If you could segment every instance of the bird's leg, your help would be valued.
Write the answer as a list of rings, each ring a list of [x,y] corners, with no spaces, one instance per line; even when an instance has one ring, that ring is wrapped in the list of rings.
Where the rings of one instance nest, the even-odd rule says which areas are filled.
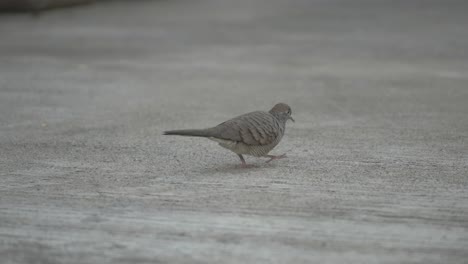
[[[241,165],[242,168],[247,168],[248,166],[246,163],[245,159],[244,158],[241,154],[238,154],[238,155],[240,159],[242,164]]]
[[[265,155],[265,157],[271,158],[267,161],[265,162],[268,163],[274,160],[285,158],[287,157],[286,154],[287,153],[280,155],[277,156],[273,155]]]

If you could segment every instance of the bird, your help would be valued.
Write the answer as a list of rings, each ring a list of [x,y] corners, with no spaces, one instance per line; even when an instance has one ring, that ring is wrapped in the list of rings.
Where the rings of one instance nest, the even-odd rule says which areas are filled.
[[[248,155],[258,157],[265,157],[269,158],[268,162],[286,157],[286,154],[274,156],[268,154],[281,140],[285,132],[286,124],[287,120],[295,121],[291,116],[292,112],[291,107],[284,103],[277,103],[268,112],[264,111],[256,111],[247,113],[233,118],[213,127],[202,129],[190,129],[165,131],[163,135],[172,135],[198,137],[202,137],[207,138],[216,142],[222,147],[232,151],[237,154],[240,159],[242,167],[248,167],[243,155]]]

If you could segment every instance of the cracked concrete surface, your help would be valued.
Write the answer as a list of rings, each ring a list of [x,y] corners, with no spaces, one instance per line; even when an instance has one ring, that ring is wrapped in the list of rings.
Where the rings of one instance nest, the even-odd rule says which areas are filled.
[[[465,263],[468,258],[468,33],[467,4],[462,1],[265,1],[113,1],[45,13],[39,17],[17,14],[0,16],[0,237],[1,263]],[[283,140],[273,153],[287,152],[289,158],[265,164],[263,159],[248,157],[247,161],[256,165],[251,169],[239,169],[237,156],[205,139],[163,137],[162,130],[211,126],[244,112],[269,108],[279,100],[291,105],[296,123],[289,123]]]

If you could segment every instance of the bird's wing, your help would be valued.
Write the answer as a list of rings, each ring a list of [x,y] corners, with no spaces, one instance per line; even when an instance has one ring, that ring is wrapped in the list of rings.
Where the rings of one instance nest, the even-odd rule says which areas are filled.
[[[273,143],[280,133],[279,124],[275,117],[269,113],[261,111],[257,111],[245,114],[226,121],[211,129],[210,128],[213,137],[232,141],[241,142],[245,144],[254,146],[259,145],[267,145]]]

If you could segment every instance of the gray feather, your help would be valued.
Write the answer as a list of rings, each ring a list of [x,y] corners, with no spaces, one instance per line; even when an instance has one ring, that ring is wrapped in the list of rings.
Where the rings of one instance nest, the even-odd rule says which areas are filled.
[[[212,135],[209,130],[210,129],[189,129],[185,130],[176,130],[166,131],[165,130],[164,135],[174,135],[185,136],[204,137],[212,137]]]
[[[267,145],[275,141],[277,137],[282,135],[284,128],[274,116],[268,112],[256,111],[239,116],[222,123],[211,129],[209,129],[213,137],[232,141],[241,142],[245,144],[254,146],[263,145]]]

